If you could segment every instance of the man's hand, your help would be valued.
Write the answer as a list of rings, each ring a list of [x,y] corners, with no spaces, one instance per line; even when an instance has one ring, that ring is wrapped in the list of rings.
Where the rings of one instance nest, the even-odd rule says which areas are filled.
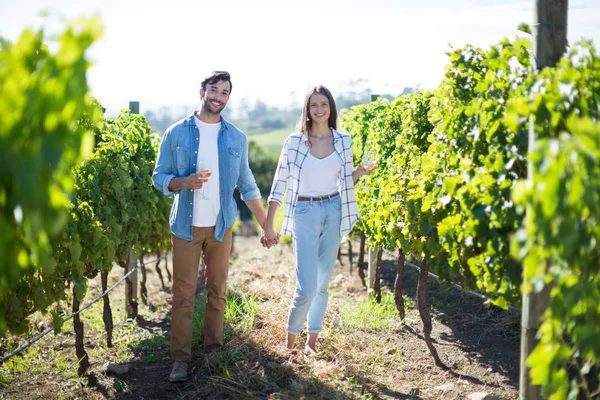
[[[194,173],[186,177],[176,177],[172,179],[169,183],[168,188],[171,191],[178,191],[182,189],[189,189],[193,190],[202,189],[203,183],[207,181],[207,178],[200,177],[199,173]]]
[[[207,179],[207,178],[201,176],[200,173],[194,173],[187,177],[187,184],[189,189],[193,190],[197,190],[202,188],[205,181],[206,183]]]

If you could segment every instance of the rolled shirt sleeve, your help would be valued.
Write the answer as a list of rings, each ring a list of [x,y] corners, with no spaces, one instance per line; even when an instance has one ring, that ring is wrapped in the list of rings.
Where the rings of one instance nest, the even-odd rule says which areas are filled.
[[[152,176],[153,185],[156,189],[161,191],[167,197],[173,196],[175,192],[168,189],[169,184],[172,179],[176,177],[173,173],[174,169],[173,162],[174,164],[174,157],[169,144],[170,132],[166,132],[162,138],[154,170]]]
[[[243,149],[241,153],[240,171],[236,187],[239,191],[243,201],[261,199],[261,194],[249,165],[248,154],[248,146],[247,141],[244,141]]]

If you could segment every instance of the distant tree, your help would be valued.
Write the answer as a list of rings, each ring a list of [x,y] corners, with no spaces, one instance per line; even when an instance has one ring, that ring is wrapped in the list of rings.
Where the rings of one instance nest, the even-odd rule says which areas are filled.
[[[266,116],[267,116],[269,109],[267,105],[263,102],[261,100],[257,100],[252,108],[248,110],[247,115],[248,119],[252,120],[253,121],[257,121]]]
[[[296,92],[290,92],[290,104],[283,107],[269,106],[259,98],[253,102],[247,95],[238,100],[232,100],[222,113],[225,118],[236,125],[246,133],[250,135],[271,130],[287,128],[294,129],[302,112],[302,100],[297,99]],[[171,125],[199,107],[195,106],[164,106],[156,110],[147,110],[143,113],[154,132],[160,135]],[[368,86],[368,80],[362,79],[350,80],[344,84],[335,99],[338,110],[351,107],[355,105],[369,103],[373,91]],[[405,87],[399,95],[386,94],[379,95],[391,101],[396,96],[415,92],[418,88],[410,87]]]
[[[334,93],[336,105],[338,110],[346,109],[359,104],[365,104],[369,102],[372,91],[367,85],[368,81],[364,78],[360,78],[355,80],[350,80],[341,85],[340,91],[336,94]]]
[[[153,132],[154,132],[161,136],[167,128],[193,111],[194,107],[181,106],[177,107],[169,106],[162,106],[157,111],[147,110],[142,113],[145,116],[148,123],[151,127]]]
[[[287,127],[286,126],[285,122],[281,119],[277,118],[267,118],[262,120],[260,124],[261,128],[268,129],[281,129],[285,127]]]
[[[400,92],[400,96],[407,94],[411,94],[417,92],[418,88],[410,87],[405,87],[401,93]]]

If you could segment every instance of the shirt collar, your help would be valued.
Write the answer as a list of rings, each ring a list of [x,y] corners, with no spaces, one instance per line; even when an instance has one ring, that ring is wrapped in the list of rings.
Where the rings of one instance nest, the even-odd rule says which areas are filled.
[[[184,123],[184,125],[195,125],[195,114],[200,110],[194,110],[194,112],[189,115],[189,116],[185,118]],[[221,114],[221,129],[228,129],[229,121],[227,121]]]

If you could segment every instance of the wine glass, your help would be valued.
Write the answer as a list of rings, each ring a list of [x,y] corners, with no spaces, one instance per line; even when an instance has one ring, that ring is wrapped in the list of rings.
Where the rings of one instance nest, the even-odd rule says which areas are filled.
[[[206,160],[199,160],[197,166],[197,171],[196,176],[204,180],[204,183],[202,187],[199,191],[199,198],[205,200],[209,200],[209,194],[206,186],[207,180],[211,175],[210,161]]]
[[[363,153],[362,163],[366,170],[370,171],[371,170],[375,168],[378,162],[377,159],[377,155],[375,151],[371,149],[367,150],[366,149]]]
[[[366,149],[363,153],[362,161],[361,163],[366,170],[369,171],[373,170],[377,165],[378,161],[377,158],[377,154],[375,150],[371,149]],[[362,186],[362,189],[365,190],[369,189],[369,186],[365,184],[365,185]]]

